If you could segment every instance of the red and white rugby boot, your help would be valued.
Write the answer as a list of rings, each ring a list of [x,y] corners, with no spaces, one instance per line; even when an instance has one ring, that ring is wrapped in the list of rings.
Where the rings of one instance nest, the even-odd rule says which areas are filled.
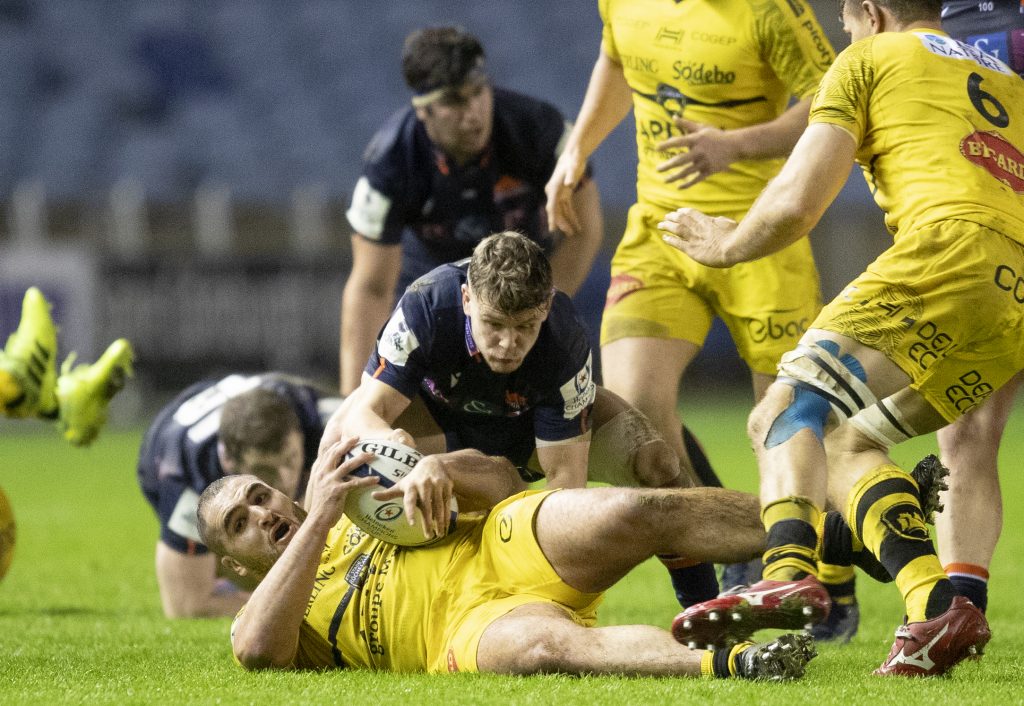
[[[895,632],[896,639],[887,659],[873,674],[880,675],[923,676],[941,675],[963,660],[980,654],[986,644],[991,638],[991,632],[983,613],[965,597],[956,596],[947,611],[931,620],[900,625]]]
[[[831,601],[826,589],[813,575],[797,581],[783,581],[763,580],[749,587],[739,587],[714,599],[694,605],[679,614],[672,623],[671,631],[677,641],[692,648],[704,648],[729,646],[748,639],[756,631],[762,629],[808,629],[814,624],[827,618]]]

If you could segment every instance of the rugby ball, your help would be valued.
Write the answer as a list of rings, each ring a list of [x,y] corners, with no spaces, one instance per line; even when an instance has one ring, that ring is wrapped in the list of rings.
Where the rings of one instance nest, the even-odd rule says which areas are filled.
[[[440,540],[426,537],[422,528],[422,516],[417,508],[414,524],[409,525],[401,498],[382,500],[375,499],[372,494],[381,488],[389,488],[409,474],[422,456],[416,449],[391,440],[368,439],[360,441],[348,454],[349,458],[365,452],[374,454],[375,458],[351,473],[355,476],[377,476],[378,485],[355,489],[347,495],[344,511],[351,521],[370,536],[396,545],[410,547],[427,545]],[[453,496],[450,507],[449,532],[454,528],[457,516],[457,504]]]
[[[12,561],[16,536],[14,515],[6,496],[0,488],[0,580],[6,575]]]

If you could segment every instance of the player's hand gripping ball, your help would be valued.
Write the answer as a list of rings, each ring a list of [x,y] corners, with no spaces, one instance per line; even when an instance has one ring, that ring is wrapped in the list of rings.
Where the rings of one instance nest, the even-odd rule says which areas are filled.
[[[416,449],[394,441],[378,439],[367,439],[359,442],[349,453],[349,457],[365,452],[376,454],[373,460],[352,472],[353,476],[377,476],[379,485],[360,488],[350,491],[346,499],[344,512],[354,524],[373,537],[396,545],[411,547],[427,545],[440,540],[424,534],[421,512],[417,507],[413,525],[408,524],[401,497],[385,500],[375,499],[372,494],[382,488],[390,488],[409,474],[422,456]],[[457,504],[454,496],[451,501],[449,529],[454,527],[457,515]]]
[[[12,561],[16,536],[14,515],[6,496],[0,488],[0,580],[6,575]]]

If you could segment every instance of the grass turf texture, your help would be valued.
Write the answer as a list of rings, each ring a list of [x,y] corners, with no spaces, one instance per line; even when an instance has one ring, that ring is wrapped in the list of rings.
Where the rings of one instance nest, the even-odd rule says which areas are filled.
[[[1024,454],[1024,421],[1018,409],[1005,436],[1002,457],[1006,520],[993,571],[989,615],[995,636],[982,660],[962,665],[949,677],[929,680],[883,679],[869,675],[886,655],[903,611],[894,585],[879,586],[860,573],[858,592],[863,612],[860,633],[848,647],[822,646],[804,681],[778,685],[706,680],[552,676],[511,678],[482,675],[428,676],[364,672],[294,673],[245,673],[231,662],[227,640],[228,620],[168,621],[162,617],[153,570],[153,550],[158,525],[136,486],[134,466],[140,432],[105,433],[92,449],[75,450],[37,423],[0,425],[0,483],[16,512],[18,540],[11,572],[0,584],[0,704],[100,703],[384,703],[396,701],[489,704],[604,704],[677,702],[743,704],[850,703],[1021,703],[1023,616],[1018,589],[1024,582],[1024,565],[1017,560],[1024,552],[1024,517],[1020,505],[1024,483],[1018,461]],[[727,483],[750,491],[756,487],[754,465],[743,435],[745,402],[718,402],[696,408],[688,417]],[[602,625],[641,622],[667,626],[677,611],[664,571],[657,563],[647,563],[609,593],[601,612]],[[932,436],[897,448],[897,459],[907,467],[935,446]]]

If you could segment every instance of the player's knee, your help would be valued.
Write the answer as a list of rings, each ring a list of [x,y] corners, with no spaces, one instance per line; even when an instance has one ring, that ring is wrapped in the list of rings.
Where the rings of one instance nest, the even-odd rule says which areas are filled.
[[[522,647],[515,659],[513,670],[517,673],[526,675],[531,674],[552,673],[566,670],[573,653],[569,646],[565,632],[559,625],[546,627],[535,631],[529,636],[524,639]]]
[[[637,448],[632,462],[633,472],[639,485],[643,487],[657,488],[678,486],[680,481],[680,465],[678,457],[665,440],[659,438],[644,444]]]

